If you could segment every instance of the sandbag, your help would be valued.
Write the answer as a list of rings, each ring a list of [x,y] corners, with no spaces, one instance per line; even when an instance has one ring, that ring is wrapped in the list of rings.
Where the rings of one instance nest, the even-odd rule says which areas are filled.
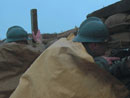
[[[2,44],[0,47],[0,98],[9,98],[10,94],[14,91],[18,84],[19,80],[21,76],[33,62],[41,53],[43,51],[40,49],[38,49],[28,45],[13,43],[5,43],[7,44]]]
[[[130,32],[119,32],[121,33],[117,33],[110,35],[111,39],[109,42],[108,48],[109,47],[110,48],[126,48],[130,47]]]
[[[109,28],[115,25],[123,23],[127,21],[127,18],[128,14],[122,13],[117,13],[119,14],[115,14],[111,16],[110,16],[106,19],[105,23],[107,26]]]
[[[129,92],[121,82],[120,82],[107,72],[96,65],[92,57],[87,53],[85,49],[81,43],[73,42],[70,40],[65,39],[67,38],[63,38],[57,41],[45,50],[35,61],[30,67],[24,74],[21,78],[18,86],[11,96],[10,98],[126,98],[129,94]]]
[[[130,32],[130,23],[120,23],[122,24],[113,25],[113,26],[108,28],[110,36],[111,35],[117,33],[126,32]]]

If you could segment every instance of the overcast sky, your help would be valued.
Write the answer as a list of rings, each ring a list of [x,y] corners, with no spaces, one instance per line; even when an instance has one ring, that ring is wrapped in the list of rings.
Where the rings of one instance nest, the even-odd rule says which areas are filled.
[[[81,23],[86,17],[86,15],[94,11],[99,9],[116,2],[121,0],[0,0],[0,23],[0,39],[4,39],[6,36],[7,29],[12,26],[17,25],[22,26],[27,32],[31,32],[31,23],[30,10],[34,8],[36,8],[38,12],[37,11],[38,17],[38,26],[42,34],[43,33],[52,33],[56,32],[59,33],[73,28],[76,26],[80,27],[79,26]]]

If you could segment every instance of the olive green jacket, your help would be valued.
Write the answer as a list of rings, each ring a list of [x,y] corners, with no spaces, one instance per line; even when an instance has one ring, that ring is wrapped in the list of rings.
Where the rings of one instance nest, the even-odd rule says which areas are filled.
[[[126,62],[125,58],[121,59],[123,60],[113,62],[112,66],[111,64],[110,66],[107,61],[102,57],[98,57],[94,58],[96,63],[100,66],[98,67],[100,67],[106,70],[116,77],[117,78],[126,85],[126,86],[130,91],[130,70],[127,65]]]

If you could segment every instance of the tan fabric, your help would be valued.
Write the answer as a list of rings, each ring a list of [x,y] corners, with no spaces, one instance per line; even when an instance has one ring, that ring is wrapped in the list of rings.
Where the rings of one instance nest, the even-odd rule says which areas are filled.
[[[21,44],[13,43],[6,43],[8,44],[4,44],[0,46],[0,98],[9,98],[10,94],[14,91],[18,84],[20,77],[32,63],[41,53],[41,50],[40,50],[36,48],[34,48],[30,46]]]
[[[99,68],[94,62],[93,58],[89,55],[87,54],[85,49],[82,45],[81,43],[75,43],[71,41],[67,41],[64,37],[56,42],[43,52],[36,60],[31,66],[24,74],[21,78],[19,84],[17,88],[11,96],[10,98],[125,98],[128,94],[129,93],[127,89],[117,80],[108,73],[105,71]]]

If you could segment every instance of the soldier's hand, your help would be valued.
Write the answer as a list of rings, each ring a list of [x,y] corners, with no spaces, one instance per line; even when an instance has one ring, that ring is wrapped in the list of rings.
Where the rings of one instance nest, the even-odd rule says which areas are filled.
[[[120,58],[118,57],[110,57],[102,56],[108,63],[110,65],[114,62],[112,61],[120,60]]]
[[[34,41],[36,41],[38,43],[42,43],[42,35],[40,34],[40,30],[38,30],[36,34],[36,36],[34,32],[32,32],[32,34]]]

